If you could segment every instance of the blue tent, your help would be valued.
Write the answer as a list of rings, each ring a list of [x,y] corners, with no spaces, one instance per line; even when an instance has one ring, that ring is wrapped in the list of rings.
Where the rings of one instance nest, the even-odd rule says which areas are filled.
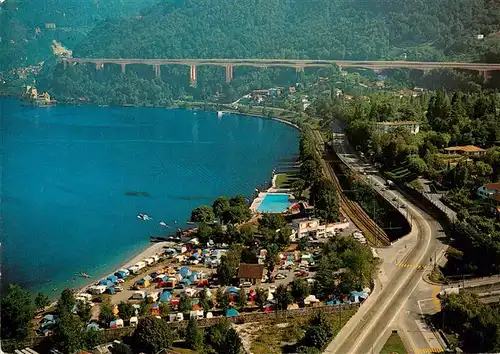
[[[192,285],[192,281],[188,279],[183,279],[178,283],[182,284],[187,285]]]
[[[114,283],[116,283],[118,281],[118,277],[114,275],[110,275],[106,278],[109,280]]]
[[[226,312],[226,317],[231,317],[238,316],[239,314],[239,313],[236,309],[232,308],[229,308]]]
[[[106,290],[110,293],[108,294],[114,295],[115,293],[115,289],[112,287],[110,287]]]
[[[191,275],[191,272],[189,268],[187,267],[181,267],[179,270],[179,274],[183,277],[185,277]]]
[[[360,302],[364,300],[368,297],[368,294],[366,292],[362,291],[358,292],[356,291],[352,291],[350,294],[349,299],[350,301],[355,303]]]
[[[161,295],[159,299],[160,302],[170,302],[172,295],[170,292],[166,291],[164,291]]]
[[[108,279],[101,279],[98,284],[98,285],[102,285],[107,287],[108,288],[113,286],[114,285],[112,281]]]
[[[235,287],[228,287],[226,291],[229,293],[239,293],[239,289]]]
[[[162,281],[166,282],[167,280],[168,282],[169,277],[170,276],[166,275],[162,277]]]
[[[205,255],[210,253],[210,250],[209,249],[205,249],[202,251],[202,255]]]
[[[127,275],[125,271],[121,270],[120,270],[116,272],[115,273],[115,274],[118,278],[125,279],[127,278]]]

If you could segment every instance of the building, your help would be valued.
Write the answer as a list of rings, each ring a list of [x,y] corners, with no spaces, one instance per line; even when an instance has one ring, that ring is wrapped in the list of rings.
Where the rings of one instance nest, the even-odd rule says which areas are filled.
[[[260,285],[261,281],[264,274],[264,264],[250,264],[240,263],[237,277],[241,283],[245,282],[249,282],[253,285]]]
[[[486,154],[486,150],[472,145],[468,145],[464,146],[459,146],[449,147],[444,149],[445,153],[450,154],[458,154],[468,156],[480,156]]]
[[[398,122],[380,122],[376,123],[376,129],[383,132],[387,133],[399,128],[408,129],[412,134],[416,134],[420,132],[419,131],[420,126],[418,122],[412,121],[400,121]]]
[[[292,228],[293,232],[291,238],[292,241],[299,239],[303,237],[312,237],[319,238],[330,237],[334,236],[336,230],[345,228],[349,226],[349,222],[345,222],[326,224],[320,224],[320,220],[315,218],[302,218],[293,220],[292,221]]]

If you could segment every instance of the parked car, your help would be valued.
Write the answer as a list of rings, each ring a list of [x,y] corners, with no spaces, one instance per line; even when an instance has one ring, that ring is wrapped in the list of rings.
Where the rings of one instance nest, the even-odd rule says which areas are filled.
[[[240,282],[240,287],[244,287],[247,288],[252,286],[252,283],[250,282],[242,282],[241,284]]]
[[[280,273],[276,275],[276,279],[280,280],[281,279],[285,279],[286,277],[284,274]]]

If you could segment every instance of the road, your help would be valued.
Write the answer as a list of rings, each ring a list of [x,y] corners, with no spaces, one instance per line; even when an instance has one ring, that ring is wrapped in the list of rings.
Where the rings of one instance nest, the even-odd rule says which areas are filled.
[[[409,201],[405,197],[395,190],[387,190],[382,194],[392,202],[394,198],[399,205],[406,205],[404,213],[412,224],[412,232],[395,244],[404,244],[406,251],[396,263],[406,263],[409,267],[401,267],[384,259],[385,266],[375,281],[375,289],[371,295],[326,349],[325,353],[333,354],[378,352],[382,347],[391,329],[398,328],[403,321],[399,319],[401,313],[406,313],[407,301],[422,280],[423,270],[416,268],[420,266],[427,266],[431,259],[436,257],[436,248],[438,244],[435,240],[440,226],[427,214]],[[376,170],[368,164],[361,162],[353,152],[346,140],[341,127],[334,125],[334,141],[335,149],[340,152],[340,157],[354,168],[366,175],[366,179],[377,189],[382,189],[385,181],[382,177],[376,174]],[[405,328],[403,337],[410,337],[408,341],[413,352],[418,348],[427,348],[435,345],[427,340],[425,335],[419,327],[418,323],[410,321],[408,325],[400,326]],[[381,257],[385,259],[388,255],[381,251]],[[394,249],[388,252],[395,253],[395,246]]]

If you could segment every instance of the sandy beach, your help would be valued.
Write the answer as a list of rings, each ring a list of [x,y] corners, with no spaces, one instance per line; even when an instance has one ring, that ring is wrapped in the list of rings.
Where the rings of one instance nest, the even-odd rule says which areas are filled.
[[[97,277],[93,277],[88,279],[88,283],[80,288],[77,288],[77,292],[82,293],[86,292],[89,287],[93,285],[101,279],[113,273],[117,270],[121,268],[127,268],[133,265],[138,262],[150,257],[156,254],[162,254],[165,246],[170,247],[174,243],[164,241],[166,242],[159,242],[151,244],[122,265],[115,268],[111,271],[106,273],[101,273],[101,275]]]

